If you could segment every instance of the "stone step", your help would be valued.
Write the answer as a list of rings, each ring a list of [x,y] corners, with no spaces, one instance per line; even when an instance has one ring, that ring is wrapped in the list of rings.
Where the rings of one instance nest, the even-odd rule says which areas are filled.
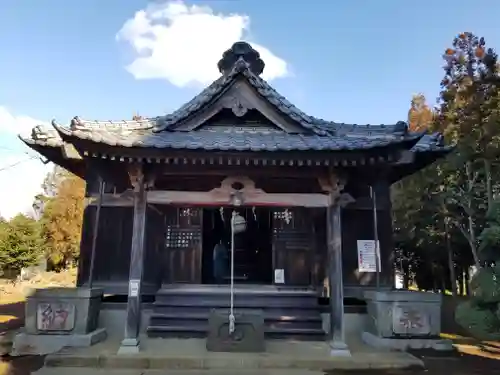
[[[220,305],[214,304],[183,306],[175,306],[159,304],[155,304],[152,309],[155,314],[163,314],[176,316],[194,314],[208,316],[213,308],[214,309],[229,310],[229,304]],[[302,308],[296,307],[292,308],[280,307],[268,307],[258,307],[258,309],[262,309],[265,315],[265,319],[272,319],[278,317],[289,317],[292,319],[304,317],[316,317],[320,320],[320,312],[318,312],[318,308]],[[239,307],[235,307],[235,312],[243,312],[249,310],[256,310],[252,307],[246,308]]]
[[[45,367],[31,374],[36,375],[105,375],[103,374],[110,375],[235,375],[236,373],[239,375],[323,375],[324,371],[315,371],[288,369],[256,369],[252,370],[238,369],[225,369],[203,370],[149,370],[111,369],[74,368],[69,367]]]
[[[318,305],[317,300],[312,298],[279,296],[281,297],[271,296],[267,297],[259,296],[242,296],[236,295],[234,298],[234,307],[249,308],[274,307],[285,308],[318,309]],[[157,296],[153,306],[183,306],[187,307],[194,306],[202,306],[218,308],[219,307],[229,307],[230,299],[230,295],[202,295],[198,296],[188,295],[183,296],[174,295],[170,296]]]
[[[171,325],[167,324],[157,325],[149,325],[147,328],[148,337],[155,338],[166,338],[170,337],[181,338],[199,338],[206,337],[209,328],[208,323],[201,325],[183,324],[185,325]],[[290,327],[270,327],[268,325],[265,329],[265,337],[275,339],[286,339],[306,341],[312,341],[323,340],[325,337],[325,333],[322,328],[298,328],[294,326]]]
[[[250,285],[246,286],[236,285],[234,289],[235,295],[269,296],[279,297],[286,296],[309,297],[317,298],[317,291],[306,288],[294,288],[290,287],[282,288],[278,286],[254,286]],[[229,295],[229,287],[227,286],[204,285],[192,286],[191,285],[185,286],[176,286],[165,285],[157,292],[157,296],[170,295],[219,295]]]
[[[250,310],[261,310],[264,314],[266,338],[282,338],[312,340],[310,339],[324,339],[323,325],[316,291],[312,289],[269,286],[257,286],[253,285],[245,286],[237,285],[235,289],[234,302],[235,313],[243,312]],[[212,309],[229,311],[230,301],[230,289],[226,286],[166,286],[158,291],[153,307],[153,312],[149,324],[148,337],[207,337],[209,315]]]
[[[282,315],[270,314],[265,311],[264,316],[265,321],[270,323],[283,322],[301,322],[322,323],[322,317],[316,314],[312,315],[310,314],[294,315]],[[206,313],[201,313],[197,312],[191,313],[192,312],[187,312],[181,315],[174,313],[152,313],[150,318],[157,319],[176,319],[184,321],[185,320],[208,320],[210,311],[207,310]],[[240,311],[235,310],[236,315]],[[230,310],[227,310],[228,315]]]
[[[265,314],[265,326],[271,329],[285,329],[289,328],[306,329],[321,329],[323,324],[321,316],[317,315],[305,315],[293,316],[273,315]],[[181,326],[186,325],[192,327],[201,327],[204,329],[208,327],[209,313],[208,311],[205,313],[197,313],[169,314],[153,313],[150,318],[150,326]]]
[[[172,370],[233,370],[233,374],[240,374],[252,370],[258,370],[262,374],[271,369],[301,370],[304,375],[307,370],[331,370],[350,369],[354,370],[369,369],[399,369],[423,366],[423,362],[417,358],[407,353],[384,351],[373,349],[361,348],[359,343],[351,343],[351,356],[332,356],[328,343],[324,341],[310,342],[283,340],[267,340],[265,353],[239,353],[207,352],[205,339],[163,339],[159,340],[143,338],[141,351],[137,354],[129,355],[117,355],[119,341],[106,342],[97,344],[91,348],[75,348],[48,355],[45,360],[45,367],[82,367],[93,370],[97,368],[109,370],[121,369],[128,370],[139,369],[143,371],[150,370],[164,370],[166,375]],[[67,368],[64,374],[73,375],[80,375]]]

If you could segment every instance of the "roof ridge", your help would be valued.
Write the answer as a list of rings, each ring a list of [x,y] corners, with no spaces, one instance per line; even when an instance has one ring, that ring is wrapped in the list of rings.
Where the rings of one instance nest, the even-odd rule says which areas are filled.
[[[242,72],[254,89],[268,101],[272,104],[282,113],[297,122],[305,128],[310,130],[319,135],[326,135],[324,130],[316,126],[313,116],[309,115],[288,100],[285,96],[280,93],[269,83],[261,77],[253,73],[250,69],[247,69]]]
[[[324,130],[315,126],[312,116],[308,115],[289,101],[265,80],[251,71],[249,64],[240,59],[233,67],[231,71],[215,80],[206,88],[197,95],[173,112],[164,116],[157,117],[159,124],[154,128],[154,132],[160,132],[168,129],[190,116],[196,111],[223,93],[226,88],[235,80],[237,76],[243,75],[254,89],[269,102],[277,108],[281,113],[302,125],[304,128],[312,130],[316,134],[322,135],[326,134]]]
[[[388,134],[393,134],[397,133],[404,134],[411,134],[409,131],[408,124],[403,121],[399,121],[395,123],[391,124],[379,123],[381,124],[364,124],[346,123],[326,120],[312,116],[314,120],[316,125],[321,127],[327,131],[341,131],[345,129],[355,134],[362,134],[366,132],[378,132]]]
[[[319,135],[335,134],[343,130],[342,127],[348,127],[361,133],[368,131],[382,132],[390,134],[397,133],[405,134],[409,131],[407,123],[403,121],[399,121],[394,124],[356,124],[340,123],[333,121],[326,120],[307,114],[291,102],[264,79],[251,71],[249,65],[241,60],[236,63],[231,71],[225,75],[221,76],[189,101],[173,112],[164,116],[158,117],[159,123],[152,131],[157,132],[168,130],[173,126],[190,116],[196,111],[223,93],[226,88],[240,74],[244,76],[252,87],[266,100],[284,115],[289,117],[305,128],[310,130]]]
[[[220,77],[214,81],[208,86],[201,91],[201,92],[172,112],[162,116],[157,116],[157,123],[153,131],[158,132],[166,130],[172,126],[185,119],[206,104],[212,100],[226,88],[226,87],[232,80],[237,73],[233,70],[229,75]]]
[[[119,128],[142,129],[153,128],[157,122],[157,118],[146,118],[127,120],[91,120],[83,119],[78,116],[76,116],[71,120],[70,127],[75,128],[81,127],[86,128],[114,128],[119,127]]]

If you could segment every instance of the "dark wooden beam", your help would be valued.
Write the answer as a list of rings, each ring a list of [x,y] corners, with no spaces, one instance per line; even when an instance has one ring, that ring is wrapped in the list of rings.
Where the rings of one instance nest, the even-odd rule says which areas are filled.
[[[156,165],[158,175],[173,176],[202,177],[207,175],[212,176],[220,176],[224,177],[241,173],[241,166],[236,165],[224,167],[206,165],[196,165],[188,169],[181,165]],[[255,177],[268,176],[283,176],[300,178],[309,177],[315,178],[328,175],[328,168],[323,166],[319,167],[314,166],[302,170],[294,166],[274,166],[270,165],[265,167],[249,165],[244,167],[244,175]]]
[[[146,217],[147,200],[146,199],[145,177],[141,166],[131,176],[131,181],[134,188],[133,198],[134,208],[133,228],[129,276],[128,300],[127,303],[125,333],[118,354],[124,354],[137,353],[139,350],[139,336],[141,312],[141,286],[143,277]]]
[[[211,192],[166,191],[150,191],[145,194],[144,201],[150,204],[169,205],[171,204],[185,206],[213,206],[218,207],[231,204],[231,197],[229,193],[226,195],[218,195]],[[290,206],[305,207],[326,207],[328,204],[328,197],[324,194],[305,194],[283,193],[256,193],[244,197],[244,204],[250,206],[282,206],[286,207]],[[123,195],[103,194],[101,206],[106,207],[126,207],[135,204],[127,192]],[[95,196],[89,206],[98,205],[99,198]]]

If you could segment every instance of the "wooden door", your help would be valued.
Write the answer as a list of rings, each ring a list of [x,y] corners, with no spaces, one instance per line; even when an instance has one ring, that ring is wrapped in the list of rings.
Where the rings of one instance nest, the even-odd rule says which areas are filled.
[[[308,217],[308,210],[300,208],[278,208],[273,210],[272,216],[273,234],[273,267],[275,271],[279,269],[284,270],[284,285],[308,286],[311,285],[311,258],[313,254],[312,229],[312,225]]]
[[[166,217],[165,244],[167,267],[167,273],[163,278],[164,282],[169,283],[201,283],[202,224],[202,211],[200,208],[184,207],[170,207],[167,211]]]

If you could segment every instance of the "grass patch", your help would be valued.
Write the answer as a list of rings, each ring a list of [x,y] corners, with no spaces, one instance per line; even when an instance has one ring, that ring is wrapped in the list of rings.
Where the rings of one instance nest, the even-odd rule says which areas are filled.
[[[0,375],[7,375],[9,374],[9,370],[10,364],[3,361],[4,360],[0,358]]]
[[[74,287],[76,284],[77,268],[72,268],[61,272],[42,272],[27,280],[18,281],[14,282],[10,280],[0,279],[0,305],[2,305],[24,301],[25,297],[31,293],[33,289],[57,287]]]
[[[468,337],[462,336],[457,334],[445,333],[441,333],[440,336],[441,338],[446,339],[452,340],[456,340],[471,339]]]
[[[9,321],[17,319],[17,317],[12,315],[0,315],[0,324],[9,322]]]

